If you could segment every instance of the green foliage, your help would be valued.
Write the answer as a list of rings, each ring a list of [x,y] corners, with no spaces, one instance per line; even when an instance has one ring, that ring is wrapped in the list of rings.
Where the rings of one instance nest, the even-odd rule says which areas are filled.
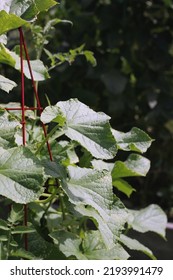
[[[13,14],[9,14],[7,13],[3,10],[1,11],[0,12],[0,35],[4,34],[4,33],[22,26],[22,25],[26,24],[26,21],[20,18]]]
[[[128,182],[128,177],[135,176],[146,176],[150,166],[150,161],[139,154],[146,152],[153,140],[140,129],[132,128],[130,132],[124,133],[111,129],[110,118],[107,114],[95,111],[76,99],[59,102],[53,106],[50,105],[44,109],[40,117],[26,112],[26,129],[27,147],[22,146],[21,137],[20,113],[8,112],[2,108],[8,106],[3,104],[0,113],[0,193],[4,198],[4,204],[10,202],[11,210],[7,218],[0,219],[0,259],[128,259],[129,255],[125,248],[142,251],[151,258],[156,258],[149,249],[137,241],[130,238],[126,235],[128,229],[132,228],[140,232],[152,231],[165,237],[166,217],[158,205],[151,205],[139,211],[129,210],[122,202],[113,186],[130,197],[134,189]],[[48,0],[43,3],[39,0],[23,2],[13,0],[5,12],[17,15],[18,19],[32,20],[40,11],[45,10],[54,5],[56,1]],[[96,62],[92,52],[84,50],[84,44],[67,52],[53,55],[47,49],[45,52],[51,60],[51,68],[69,61],[70,65],[80,55],[84,55],[89,62],[95,66]],[[20,71],[19,62],[19,56],[1,44],[0,53],[0,62],[12,67]],[[32,29],[36,42],[40,37],[41,53],[49,38],[47,30],[51,31],[54,25],[64,21],[58,20],[48,22],[46,29],[36,26]],[[30,62],[33,68],[35,79],[39,81],[48,77],[46,69],[40,60],[35,60]],[[116,159],[119,149],[129,153],[127,160],[123,161]],[[23,204],[28,204],[28,222],[23,225]],[[50,142],[52,149],[54,160],[50,161],[46,148],[46,141]],[[23,238],[27,234],[29,241],[29,247],[27,252],[23,247]],[[40,121],[46,125],[48,133],[45,139],[40,126]],[[28,69],[24,60],[25,76],[29,78]],[[17,27],[11,23],[4,32]],[[103,81],[107,85],[109,77],[104,75]],[[41,54],[36,48],[36,58],[40,59]],[[8,2],[3,1],[1,7]],[[122,89],[118,86],[117,93]],[[104,5],[110,5],[106,1]],[[1,87],[7,91],[10,89]],[[111,87],[115,88],[114,82]]]

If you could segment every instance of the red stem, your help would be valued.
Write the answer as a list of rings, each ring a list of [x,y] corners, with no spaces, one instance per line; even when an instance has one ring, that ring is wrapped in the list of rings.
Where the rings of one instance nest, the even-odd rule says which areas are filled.
[[[25,112],[27,110],[33,110],[31,111],[38,110],[38,107],[26,107],[28,108],[24,108]],[[14,107],[16,108],[4,108],[7,110],[11,110],[11,111],[15,110],[19,111],[22,110],[22,108],[18,108]],[[41,109],[43,109],[42,106]]]
[[[22,119],[21,123],[22,125],[22,130],[23,142],[23,146],[27,145],[26,144],[26,130],[25,113],[25,91],[24,74],[24,69],[23,52],[23,48],[22,33],[22,29],[20,26],[19,30],[20,38],[20,55],[21,73],[21,101]],[[27,221],[28,217],[27,210],[27,205],[24,205],[24,225],[27,226]],[[28,236],[26,233],[24,236],[25,250],[28,250]]]
[[[21,35],[22,41],[24,48],[27,61],[30,74],[32,82],[32,84],[34,91],[36,99],[39,112],[39,115],[41,115],[42,111],[42,109],[39,98],[38,93],[35,82],[31,66],[30,59],[27,48],[25,40],[22,29],[21,30]],[[52,154],[50,145],[48,141],[46,141],[48,151],[49,155],[51,161],[53,161],[53,156]],[[42,123],[43,133],[44,131],[44,136],[47,137],[47,132],[46,127],[44,123]]]

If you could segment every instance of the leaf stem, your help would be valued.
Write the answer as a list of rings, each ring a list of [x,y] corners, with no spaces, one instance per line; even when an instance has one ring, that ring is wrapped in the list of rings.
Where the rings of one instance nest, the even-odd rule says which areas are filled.
[[[51,132],[47,134],[47,135],[41,143],[39,147],[35,153],[35,155],[39,154],[42,149],[47,141],[48,141],[51,136],[56,132],[57,128],[59,128],[59,124],[58,124],[50,131]],[[64,134],[64,131],[60,131],[59,135],[56,136],[59,137]]]
[[[54,198],[58,199],[58,196],[54,194],[43,194],[40,196],[46,196],[47,198],[48,199],[40,200],[36,200],[33,202],[37,203],[41,204],[41,203],[45,204],[51,201],[51,203]]]

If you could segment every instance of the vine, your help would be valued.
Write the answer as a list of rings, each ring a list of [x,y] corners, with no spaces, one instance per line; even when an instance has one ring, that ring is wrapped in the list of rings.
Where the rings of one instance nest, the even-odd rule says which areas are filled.
[[[49,77],[47,69],[37,55],[37,60],[30,60],[22,28],[33,29],[37,14],[56,5],[54,0],[17,1],[13,0],[9,1],[3,0],[0,6],[0,62],[21,71],[22,101],[21,107],[14,104],[9,109],[9,104],[1,104],[0,119],[0,185],[1,203],[4,208],[6,204],[11,205],[8,217],[0,220],[0,259],[126,259],[130,257],[126,249],[142,251],[154,260],[156,258],[149,248],[128,236],[128,229],[133,229],[140,232],[152,231],[165,238],[166,216],[160,207],[153,204],[141,210],[128,210],[118,197],[118,192],[123,192],[128,198],[135,191],[128,181],[128,177],[139,176],[146,176],[150,166],[150,161],[142,155],[150,147],[153,140],[144,132],[138,128],[133,128],[127,133],[117,131],[110,126],[110,117],[102,112],[96,112],[76,99],[61,101],[42,110],[38,95],[38,87],[36,83]],[[84,55],[89,62],[95,66],[96,62],[92,52],[84,50],[84,44],[78,48],[67,53],[51,54],[46,48],[45,52],[51,60],[51,69],[67,61],[71,64],[78,55]],[[19,27],[20,39],[20,55],[16,52],[8,49],[6,45],[6,33]],[[36,103],[33,108],[26,108],[24,93],[24,75],[31,80],[35,96]],[[16,86],[16,82],[0,75],[0,88],[8,93]],[[41,33],[44,37],[42,49],[45,43],[45,31],[62,21],[56,18],[54,21],[50,21],[44,29],[37,29],[36,37]],[[128,156],[125,161],[115,160],[119,150],[127,152]],[[32,114],[32,110],[38,111],[38,115]],[[22,241],[25,236],[25,243]]]

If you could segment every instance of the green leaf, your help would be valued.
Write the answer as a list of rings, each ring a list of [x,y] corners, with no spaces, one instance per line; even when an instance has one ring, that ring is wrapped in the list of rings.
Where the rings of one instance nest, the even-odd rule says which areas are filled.
[[[5,76],[0,75],[0,89],[8,93],[15,87],[18,85],[13,81],[4,77]]]
[[[21,67],[20,60],[20,56],[18,55],[14,52],[10,51],[2,44],[0,44],[0,62],[8,65],[11,66],[17,70],[19,70],[20,72]],[[44,66],[42,61],[38,60],[31,60],[30,62],[33,74],[35,81],[42,81],[50,77],[49,76],[49,75],[45,66]],[[26,60],[25,59],[23,63],[24,65],[24,72],[25,76],[29,79],[31,79],[30,73],[29,71],[28,64]]]
[[[69,101],[59,102],[54,106],[49,106],[42,112],[41,119],[45,124],[51,121],[55,121],[57,117],[62,113],[66,121],[65,125],[63,127],[65,135],[71,139],[76,141],[89,151],[94,157],[102,159],[109,159],[113,158],[116,154],[116,143],[112,135],[109,122],[110,117],[103,113],[97,113],[95,112],[87,106],[76,99],[70,99]]]
[[[6,235],[0,235],[0,242],[4,242],[8,241],[8,236]],[[1,259],[1,258],[0,257],[0,259]]]
[[[18,247],[18,243],[11,238],[12,240],[10,242],[10,246],[16,248]]]
[[[21,17],[26,20],[30,20],[32,19],[38,14],[42,11],[44,11],[48,9],[57,4],[57,2],[53,0],[26,0],[28,1],[24,0],[1,0],[0,9],[4,10],[8,13],[18,15],[16,16]]]
[[[86,232],[84,238],[82,246],[85,256],[90,260],[124,260],[128,259],[129,255],[119,243],[116,243],[113,248],[109,249],[108,250],[103,242],[100,234],[99,231],[92,231],[90,232]]]
[[[92,161],[92,165],[95,169],[100,170],[106,170],[111,172],[114,166],[114,164],[112,163],[105,162],[101,160],[97,160],[95,159],[93,160]]]
[[[5,33],[13,29],[15,29],[22,26],[23,24],[24,26],[27,22],[19,17],[13,14],[9,14],[5,12],[7,11],[2,10],[1,12],[0,10],[0,35]],[[0,0],[2,1],[4,0]]]
[[[129,184],[129,183],[122,179],[114,179],[112,183],[114,187],[115,187],[120,191],[124,193],[129,197],[130,197],[131,193],[136,190]],[[112,163],[108,163],[101,160],[98,160],[94,159],[93,161],[92,159],[92,164],[95,169],[100,170],[107,170],[111,172],[112,172],[113,168],[114,168],[114,164]]]
[[[135,190],[129,183],[122,179],[115,179],[113,182],[113,186],[117,188],[117,189],[125,194],[126,194],[129,198],[134,190],[135,192]]]
[[[69,176],[69,180],[63,182],[63,187],[70,199],[72,203],[77,204],[79,203],[85,205],[89,205],[93,207],[100,213],[104,216],[106,210],[110,208],[113,202],[112,183],[110,173],[105,170],[104,171],[100,171],[87,168],[82,168],[70,166],[67,168]]]
[[[14,0],[11,7],[11,12],[17,13],[19,16],[19,13],[21,17],[27,20],[31,20],[33,18],[38,14],[43,11],[45,11],[52,7],[53,6],[57,4],[57,2],[53,0],[32,0],[24,1],[26,0],[19,1],[22,3],[18,3],[18,1],[16,0]]]
[[[2,44],[0,44],[0,62],[11,66],[14,67],[15,67],[15,65],[16,61],[15,60],[12,56],[10,51]]]
[[[128,254],[120,244],[115,244],[113,248],[109,249],[108,250],[102,240],[102,238],[99,232],[100,231],[96,231],[86,232],[83,240],[77,236],[69,232],[59,231],[54,231],[54,232],[50,234],[56,244],[59,244],[59,247],[62,252],[68,257],[72,258],[75,255],[76,259],[83,260],[93,260],[110,259],[108,260],[117,259],[126,259],[130,256]]]
[[[6,150],[0,147],[0,179],[1,183],[0,188],[0,194],[18,203],[22,203],[23,204],[28,203],[35,200],[39,198],[43,190],[42,186],[44,182],[44,174],[43,169],[40,164],[36,157],[25,147],[19,147]]]
[[[6,231],[9,231],[10,230],[6,221],[1,219],[0,220],[0,229],[2,229]]]
[[[97,62],[94,56],[94,53],[90,51],[86,50],[83,52],[83,54],[88,62],[90,62],[93,67],[97,66]]]
[[[53,55],[46,49],[44,49],[45,52],[51,61],[51,66],[53,66],[49,69],[52,69],[57,66],[60,65],[66,61],[67,62],[71,65],[75,60],[77,57],[82,55],[85,56],[86,60],[90,63],[91,63],[93,67],[97,65],[96,59],[95,58],[93,52],[87,50],[83,50],[85,46],[84,44],[80,46],[79,47],[74,49],[70,49],[69,52],[64,53],[60,53],[54,54]],[[69,22],[67,21],[61,21],[64,22]]]
[[[55,242],[55,243],[59,245],[59,248],[62,253],[67,257],[75,256],[77,259],[81,260],[85,260],[87,259],[84,254],[80,251],[81,239],[73,234],[69,232],[60,231],[56,231],[52,233],[51,232],[50,236]]]
[[[134,127],[130,131],[126,133],[120,132],[116,130],[112,129],[112,132],[115,138],[119,149],[126,151],[135,151],[143,153],[146,152],[149,147],[150,147],[153,140],[143,131],[138,128]]]
[[[113,247],[116,237],[119,233],[127,219],[127,212],[125,209],[123,204],[118,201],[120,200],[115,201],[114,196],[112,190],[112,185],[111,174],[107,170],[102,171],[84,168],[75,167],[69,166],[68,169],[69,176],[69,180],[67,181],[64,180],[62,184],[65,191],[68,196],[71,203],[75,205],[75,210],[85,216],[93,218],[97,221],[98,227],[100,231],[107,248]]]
[[[66,117],[63,114],[59,107],[55,105],[56,106],[49,106],[45,108],[41,116],[41,120],[45,123],[48,123],[52,121],[52,122],[59,123],[61,127],[61,123],[63,127],[63,125],[64,125],[66,121]]]
[[[46,79],[50,78],[50,77],[46,68],[41,60],[30,60],[30,62],[34,79],[36,81],[42,81]],[[14,58],[16,63],[15,64],[15,69],[20,71],[21,67],[20,62],[20,57],[13,52],[10,52],[12,57]],[[30,72],[28,66],[28,64],[26,60],[25,59],[23,63],[24,65],[24,72],[25,76],[29,79],[31,79]]]
[[[32,233],[36,231],[35,229],[29,226],[17,226],[12,230],[12,234],[19,234]]]
[[[79,159],[74,149],[77,144],[71,141],[72,142],[65,141],[61,141],[57,142],[56,140],[53,140],[53,142],[51,142],[52,152],[54,156],[56,163],[58,163],[58,162],[65,166],[73,164],[78,162],[79,160]],[[54,133],[53,137],[54,138],[54,135],[57,135],[55,134]],[[50,142],[52,139],[52,138],[50,138]]]
[[[132,250],[136,250],[141,251],[151,258],[151,259],[155,260],[157,258],[153,255],[152,251],[138,241],[129,237],[128,237],[125,235],[121,234],[120,239],[121,242],[130,249]]]
[[[28,238],[29,239],[28,243],[29,247],[29,251],[33,253],[37,258],[41,259],[52,260],[62,260],[66,259],[65,255],[59,250],[58,246],[46,241],[36,232],[37,233],[31,233]]]
[[[143,233],[148,231],[152,231],[162,236],[163,237],[165,237],[165,233],[167,221],[167,217],[163,210],[157,205],[153,204],[145,208],[138,211],[130,210],[132,211],[129,210],[132,215],[129,221],[129,224],[133,229]]]
[[[9,216],[8,220],[11,224],[16,225],[14,224],[18,223],[23,220],[23,215],[24,211],[23,213],[24,208],[23,210],[23,205],[15,203],[13,203],[11,207],[10,215]]]
[[[3,148],[9,147],[13,142],[14,144],[14,135],[16,132],[21,126],[20,122],[14,117],[6,111],[3,110],[5,109],[1,109],[0,112],[0,141],[1,147],[5,147]]]
[[[44,35],[45,34],[50,32],[53,26],[59,23],[67,23],[73,25],[73,23],[71,21],[59,19],[60,18],[55,18],[53,19],[48,21],[45,26],[43,30]],[[47,51],[46,49],[45,52]],[[49,51],[48,52],[51,54]]]
[[[52,177],[61,179],[66,178],[67,174],[66,175],[66,171],[64,167],[58,163],[53,161],[44,160],[43,163],[45,169],[45,173],[50,176]]]
[[[130,154],[130,156],[128,158],[125,162],[117,161],[115,163],[114,167],[112,171],[112,176],[113,182],[118,178],[136,176],[145,176],[149,170],[150,166],[150,161],[146,158],[140,155],[136,154]]]
[[[14,251],[13,250],[10,252],[10,256],[22,258],[28,260],[35,260],[37,259],[32,253],[21,248],[19,249],[18,249]]]

